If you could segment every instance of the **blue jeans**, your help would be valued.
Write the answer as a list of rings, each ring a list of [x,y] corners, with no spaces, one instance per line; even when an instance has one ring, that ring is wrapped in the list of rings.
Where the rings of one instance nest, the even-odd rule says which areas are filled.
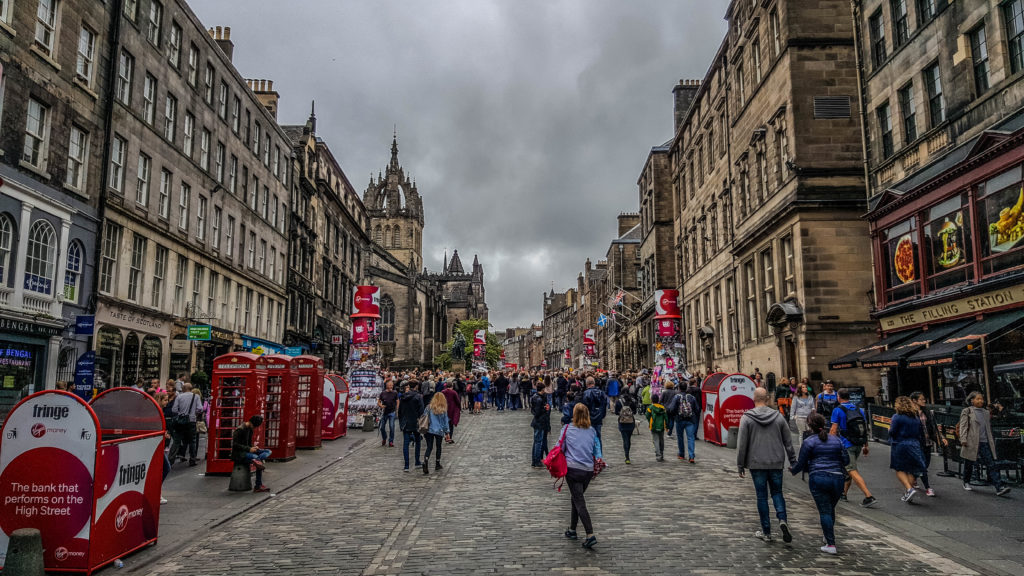
[[[819,517],[823,535],[828,545],[835,545],[834,527],[835,523],[835,507],[843,492],[844,483],[842,474],[812,473],[809,477],[808,483],[810,491],[819,513]]]
[[[521,395],[518,393],[514,394],[509,394],[508,399],[509,410],[513,411],[518,410],[520,406],[521,399]]]
[[[403,447],[404,465],[405,469],[409,469],[409,445],[415,443],[415,466],[420,466],[421,435],[417,432],[411,431],[403,431],[404,440],[403,443]]]
[[[999,471],[994,465],[994,459],[988,442],[979,444],[976,461],[964,460],[963,475],[963,483],[970,484],[976,463],[979,463],[986,468],[989,483],[993,485],[997,490],[1002,488],[1002,479]]]
[[[250,452],[245,454],[245,459],[247,463],[251,463],[256,460],[265,461],[270,455],[272,451],[264,449],[254,453]],[[263,485],[262,478],[263,469],[257,468],[255,472],[255,487],[259,487]]]
[[[382,416],[379,427],[381,435],[382,441],[387,441],[393,444],[394,438],[394,427],[395,413],[392,413]],[[387,426],[389,430],[389,435],[385,428]]]
[[[697,428],[696,423],[688,419],[677,419],[675,423],[676,427],[676,436],[678,448],[678,457],[685,457],[684,446],[684,432],[685,434],[686,446],[688,449],[690,458],[695,458],[695,437]]]
[[[507,393],[498,392],[496,395],[495,403],[498,411],[502,411],[505,409]]]
[[[548,431],[538,428],[534,428],[534,439],[532,453],[532,466],[543,466],[542,458],[547,451],[547,437]]]
[[[596,432],[596,436],[599,442],[601,439],[601,430],[603,425],[603,421],[601,424],[592,424],[592,426]]]
[[[754,484],[757,497],[757,507],[763,534],[771,534],[771,523],[769,513],[768,497],[770,493],[777,517],[780,521],[786,521],[787,517],[782,489],[783,470],[776,470],[758,469],[749,471]]]

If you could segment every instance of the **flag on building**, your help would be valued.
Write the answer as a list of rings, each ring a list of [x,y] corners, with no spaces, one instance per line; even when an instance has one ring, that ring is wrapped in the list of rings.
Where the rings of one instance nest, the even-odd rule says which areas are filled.
[[[605,327],[611,319],[602,313],[599,316],[597,323],[599,327]]]

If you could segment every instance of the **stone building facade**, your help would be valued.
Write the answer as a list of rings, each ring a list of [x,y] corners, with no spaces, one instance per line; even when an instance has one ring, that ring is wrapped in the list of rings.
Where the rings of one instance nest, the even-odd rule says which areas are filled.
[[[577,290],[571,288],[562,293],[555,293],[553,288],[549,294],[544,294],[543,307],[544,318],[542,323],[544,360],[547,364],[547,368],[552,370],[567,369],[573,366],[573,359],[565,359],[565,352],[569,349],[571,357],[578,328],[577,318],[578,302]]]
[[[381,287],[381,317],[379,327],[383,355],[387,364],[394,367],[431,367],[457,322],[470,318],[488,319],[488,312],[485,296],[483,267],[475,256],[470,273],[466,272],[456,251],[441,273],[432,273],[422,266],[422,231],[424,224],[423,204],[415,183],[407,176],[398,159],[398,146],[396,136],[392,142],[390,162],[384,172],[370,182],[363,195],[363,202],[369,218],[369,228],[372,232],[372,249],[365,272],[369,282]]]
[[[622,370],[630,366],[638,366],[645,351],[641,343],[641,328],[635,320],[638,313],[640,300],[641,238],[642,234],[641,215],[636,213],[620,213],[617,218],[617,236],[610,242],[605,258],[607,269],[602,287],[598,296],[599,313],[603,313],[610,321],[603,327],[596,327],[599,342],[600,368],[611,370]],[[622,292],[621,305],[615,302],[620,291]]]
[[[672,191],[671,152],[671,141],[651,149],[637,182],[639,194],[641,243],[640,252],[639,304],[637,318],[643,341],[647,343],[655,343],[656,325],[654,321],[655,309],[655,290],[675,288],[677,273],[674,228],[675,203]],[[643,345],[641,356],[636,364],[654,365],[653,346]]]
[[[874,317],[881,332],[880,354],[851,353],[833,363],[844,373],[861,372],[884,384],[889,399],[918,390],[935,403],[956,403],[974,389],[1010,407],[1017,393],[1012,386],[1021,373],[1004,372],[1001,367],[1019,360],[1024,346],[1024,219],[1021,208],[1024,203],[1024,2],[985,0],[918,2],[867,0],[855,4],[867,130],[865,134],[870,197],[867,217],[872,238],[857,247],[872,252],[875,264]]]
[[[20,396],[74,380],[76,361],[87,351],[89,335],[75,335],[76,318],[94,311],[93,291],[100,206],[104,177],[103,136],[108,119],[112,9],[112,4],[80,1],[52,2],[0,2],[0,357],[0,422]]]
[[[370,252],[369,217],[360,198],[326,143],[316,135],[316,114],[312,111],[305,125],[282,127],[291,140],[297,173],[293,180],[289,220],[288,309],[285,325],[284,344],[324,358],[326,368],[333,370],[344,370],[351,334],[351,299],[355,287],[364,281],[363,262]]]
[[[113,101],[104,183],[105,207],[99,262],[96,331],[97,368],[111,385],[130,384],[137,378],[161,378],[198,370],[211,373],[213,357],[238,349],[280,352],[286,302],[285,279],[291,141],[276,124],[276,104],[269,110],[232,64],[233,47],[229,28],[205,29],[184,1],[139,0],[125,3],[116,25]],[[186,338],[188,325],[211,325],[210,340],[192,343]]]
[[[680,273],[688,363],[694,373],[715,369],[812,378],[816,381],[830,376],[827,363],[833,352],[844,351],[874,336],[865,305],[871,285],[871,259],[857,243],[867,232],[861,216],[865,209],[856,64],[850,3],[842,0],[779,0],[757,3],[734,0],[727,11],[728,31],[704,79],[677,87],[676,104],[690,104],[675,113],[678,122],[671,148],[672,184],[678,208],[675,228],[681,252]],[[842,384],[866,384],[874,395],[871,379],[861,374],[842,374]]]

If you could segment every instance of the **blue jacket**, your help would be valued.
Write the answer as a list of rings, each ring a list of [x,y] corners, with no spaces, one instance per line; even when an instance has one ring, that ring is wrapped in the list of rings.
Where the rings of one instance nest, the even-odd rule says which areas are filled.
[[[922,431],[919,418],[897,413],[891,419],[889,437],[891,444],[895,444],[903,442],[920,442],[922,438]]]
[[[620,393],[620,382],[616,379],[612,379],[608,381],[607,390],[607,396],[618,396]]]
[[[437,414],[433,413],[428,406],[423,413],[428,415],[430,422],[428,430],[428,434],[439,435],[446,435],[450,432],[449,421],[447,413]]]
[[[820,473],[827,473],[842,476],[845,472],[845,468],[849,463],[849,454],[839,437],[832,435],[828,435],[826,441],[822,442],[817,435],[811,435],[804,440],[801,447],[797,463],[790,470],[794,475],[806,470],[809,474]]]
[[[606,394],[595,386],[592,388],[587,388],[583,394],[582,401],[588,408],[590,413],[591,424],[595,426],[602,425],[608,406],[608,400]]]

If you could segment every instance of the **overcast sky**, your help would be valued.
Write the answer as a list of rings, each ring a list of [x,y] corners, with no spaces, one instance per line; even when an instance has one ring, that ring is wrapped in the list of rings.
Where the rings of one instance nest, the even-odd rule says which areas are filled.
[[[476,253],[484,267],[490,320],[496,330],[542,320],[542,293],[554,286],[558,292],[573,286],[586,258],[601,259],[615,233],[617,213],[638,210],[637,179],[650,149],[672,137],[672,87],[682,78],[702,78],[725,32],[726,0],[192,0],[191,5],[205,26],[231,26],[235,65],[244,77],[271,79],[280,95],[279,123],[303,124],[315,98],[318,135],[325,140],[360,194],[389,160],[393,126],[397,125],[400,162],[417,183],[425,205],[424,260],[430,270],[441,270],[444,252],[457,248],[467,269]]]

